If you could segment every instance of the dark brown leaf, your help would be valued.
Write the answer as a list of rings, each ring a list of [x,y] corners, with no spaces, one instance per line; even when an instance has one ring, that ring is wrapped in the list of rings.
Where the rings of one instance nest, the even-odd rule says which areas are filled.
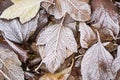
[[[12,2],[9,0],[0,0],[0,14],[7,8],[12,5]]]
[[[114,4],[113,4],[111,0],[91,0],[92,11],[93,11],[92,17],[92,21],[94,21],[94,24],[97,26],[94,26],[98,29],[105,29],[111,31],[109,34],[116,37],[118,35],[119,31],[119,23],[118,18],[119,18],[117,9]]]

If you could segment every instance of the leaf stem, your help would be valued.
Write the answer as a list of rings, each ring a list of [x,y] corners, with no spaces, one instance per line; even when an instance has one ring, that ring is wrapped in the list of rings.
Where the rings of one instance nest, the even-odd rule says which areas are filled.
[[[0,72],[7,80],[11,80],[1,69]]]

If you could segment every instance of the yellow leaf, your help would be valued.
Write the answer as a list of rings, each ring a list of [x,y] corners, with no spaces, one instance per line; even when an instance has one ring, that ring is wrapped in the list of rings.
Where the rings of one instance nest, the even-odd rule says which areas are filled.
[[[14,3],[17,3],[18,2],[23,0],[10,0]]]
[[[74,60],[72,60],[72,62],[71,66],[59,72],[54,74],[50,73],[48,73],[42,76],[39,80],[67,80],[67,79],[69,76],[71,72],[72,66],[73,68]]]
[[[14,4],[5,10],[0,17],[0,18],[11,19],[19,17],[22,24],[23,23],[24,23],[30,20],[34,17],[35,17],[35,16],[39,10],[40,6],[40,4],[41,0],[11,0]]]

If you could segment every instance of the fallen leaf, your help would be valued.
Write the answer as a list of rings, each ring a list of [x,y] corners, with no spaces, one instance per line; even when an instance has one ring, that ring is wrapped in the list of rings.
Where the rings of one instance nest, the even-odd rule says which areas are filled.
[[[113,65],[113,70],[116,74],[119,69],[120,71],[120,46],[118,46],[117,55],[117,56],[113,62],[112,67]]]
[[[90,20],[90,16],[91,12],[90,7],[87,2],[89,1],[84,2],[86,1],[84,0],[85,1],[77,0],[72,1],[74,0],[55,0],[55,5],[50,6],[48,10],[48,14],[49,12],[50,14],[55,16],[56,19],[60,19],[61,18],[67,13],[75,20],[80,21],[85,21]]]
[[[69,28],[60,23],[61,24],[52,24],[47,27],[40,35],[37,41],[37,45],[39,49],[39,52],[42,58],[42,63],[45,63],[46,65],[46,66],[50,72],[54,73],[57,69],[64,61],[68,56],[67,51],[68,49],[71,53],[72,51],[72,53],[77,51],[77,44],[74,37],[72,30]]]
[[[120,69],[117,73],[115,80],[120,80]]]
[[[98,29],[107,29],[105,30],[110,29],[108,30],[112,31],[113,35],[116,37],[118,35],[119,31],[119,23],[118,19],[119,17],[117,9],[113,3],[111,2],[113,1],[107,0],[101,0],[95,1],[97,0],[91,0],[91,6],[93,7],[91,7],[93,11],[92,17],[92,21],[94,21],[94,24],[99,24],[96,26],[94,26]],[[110,34],[112,35],[111,32]],[[99,25],[101,26],[98,26]]]
[[[3,75],[4,79],[11,80],[24,80],[24,73],[21,67],[20,68],[21,64],[21,63],[18,58],[16,54],[12,51],[11,51],[8,49],[1,47],[0,48],[0,73]]]
[[[98,33],[98,42],[88,49],[85,54],[82,60],[81,64],[81,68],[82,80],[111,80],[111,79],[113,80],[114,77],[112,73],[112,64],[113,58],[111,54],[105,49],[100,40],[99,35]]]
[[[10,0],[14,3],[18,3],[19,1],[23,1],[21,0]]]
[[[4,37],[5,40],[10,46],[14,51],[14,53],[15,51],[21,61],[25,63],[28,58],[27,54],[28,53],[19,46],[17,46],[17,45],[6,38]]]
[[[0,0],[0,14],[7,8],[12,5],[12,2],[9,0]]]
[[[38,25],[38,26],[35,32],[30,38],[31,42],[32,41],[36,40],[36,38],[39,33],[42,29],[43,28],[47,25],[48,21],[48,15],[44,9],[40,10],[39,12]]]
[[[71,66],[59,72],[54,74],[50,73],[48,73],[42,76],[39,80],[67,80],[67,79],[69,76],[71,72],[71,70],[73,66],[73,61],[71,65]]]
[[[10,20],[8,19],[13,19],[19,17],[22,24],[23,23],[24,23],[30,20],[35,17],[38,12],[40,8],[40,3],[43,2],[47,2],[49,5],[49,1],[51,0],[12,0],[14,4],[5,10],[0,17],[0,18],[4,18]]]
[[[88,48],[94,41],[95,43],[96,38],[96,35],[93,31],[86,23],[82,22],[81,21],[79,25],[80,37],[80,43],[82,48]]]
[[[8,39],[14,42],[18,43],[22,43],[28,40],[30,36],[36,29],[37,28],[38,16],[37,17],[30,21],[24,24],[21,24],[17,19],[11,20],[7,21],[9,20],[0,20],[0,29],[5,35],[4,36]]]

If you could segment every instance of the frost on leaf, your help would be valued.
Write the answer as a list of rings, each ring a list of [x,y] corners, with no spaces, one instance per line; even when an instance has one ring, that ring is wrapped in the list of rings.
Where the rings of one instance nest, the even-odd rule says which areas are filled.
[[[81,21],[79,25],[80,37],[80,43],[82,48],[88,48],[96,39],[96,35],[93,31],[86,23],[82,22]]]
[[[0,79],[5,78],[3,79],[12,80],[24,80],[24,73],[21,67],[20,68],[21,64],[21,63],[18,58],[16,54],[12,51],[11,51],[8,49],[1,47],[0,48],[0,77],[1,75]]]
[[[81,71],[82,77],[83,79],[81,80],[108,80],[113,79],[113,76],[111,68],[112,68],[111,66],[113,59],[112,55],[105,49],[100,40],[99,41],[87,50],[85,54],[81,63]]]
[[[120,46],[118,46],[117,55],[116,59],[114,60],[112,65],[113,67],[113,71],[117,73],[118,70],[119,72],[120,68]]]
[[[91,1],[92,5],[92,8],[93,12],[92,16],[92,20],[96,22],[94,23],[98,25],[94,27],[98,28],[96,29],[104,29],[108,30],[109,29],[112,33],[112,35],[113,33],[115,37],[118,35],[119,31],[119,25],[118,16],[119,18],[118,13],[115,6],[114,5],[110,0],[93,0]],[[99,25],[101,26],[98,26]]]
[[[55,0],[55,5],[52,5],[48,10],[48,12],[52,15],[54,15],[56,19],[60,19],[61,18],[67,13],[75,20],[80,21],[85,21],[90,20],[90,14],[91,12],[90,7],[87,2],[89,1],[85,2],[85,0],[84,1],[82,0],[83,1],[79,0]]]
[[[4,20],[0,20],[0,30],[4,33],[6,38],[12,41],[19,43],[21,43],[28,40],[31,34],[36,30],[37,26],[38,16],[37,17],[30,21],[24,24],[22,24],[17,20],[19,19],[9,20],[10,21]]]
[[[54,73],[57,69],[64,61],[68,56],[67,55],[69,54],[66,54],[68,49],[69,51],[73,52],[76,52],[77,50],[77,44],[74,37],[72,30],[70,28],[66,27],[62,24],[52,24],[48,26],[40,35],[37,41],[37,45],[39,49],[40,54],[42,58],[42,63],[45,63],[46,66],[50,72]]]
[[[0,18],[11,19],[19,17],[22,24],[23,23],[24,23],[30,20],[35,17],[38,12],[40,8],[40,3],[42,2],[46,2],[50,0],[12,0],[12,1],[14,4],[6,9],[2,14],[0,17]]]

